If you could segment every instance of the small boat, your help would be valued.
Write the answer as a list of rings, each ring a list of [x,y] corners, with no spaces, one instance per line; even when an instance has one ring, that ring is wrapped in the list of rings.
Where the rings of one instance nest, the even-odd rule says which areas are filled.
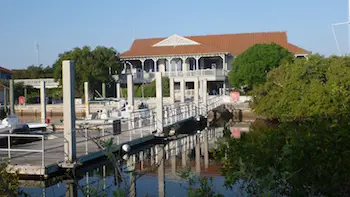
[[[29,133],[32,131],[46,131],[49,125],[48,124],[36,123],[29,123],[21,124],[19,121],[18,117],[15,115],[10,115],[2,120],[1,119],[0,130],[0,134],[6,134],[25,133]]]

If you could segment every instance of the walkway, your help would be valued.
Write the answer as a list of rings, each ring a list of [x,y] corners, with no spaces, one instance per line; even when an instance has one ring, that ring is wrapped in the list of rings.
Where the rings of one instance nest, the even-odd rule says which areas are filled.
[[[154,109],[150,109],[146,114],[144,110],[135,111],[129,120],[122,121],[121,128],[121,134],[117,135],[112,134],[113,129],[112,124],[92,125],[87,124],[76,130],[76,152],[78,164],[104,156],[103,147],[113,140],[114,144],[119,145],[129,142],[134,143],[139,143],[134,140],[149,140],[154,138],[153,134],[156,130],[158,121],[156,121]],[[35,138],[40,140],[24,144],[7,147],[0,148],[0,158],[10,158],[10,167],[21,174],[32,175],[48,175],[58,170],[64,158],[64,140],[63,133],[54,133],[49,135],[28,135],[4,134],[0,135],[9,139],[15,137],[16,139]],[[198,109],[193,102],[180,103],[164,106],[163,127],[168,127],[196,117],[199,115],[205,116],[207,112],[223,104],[223,100],[221,96],[209,96],[207,102],[200,102]],[[119,147],[113,146],[114,151],[117,151]]]

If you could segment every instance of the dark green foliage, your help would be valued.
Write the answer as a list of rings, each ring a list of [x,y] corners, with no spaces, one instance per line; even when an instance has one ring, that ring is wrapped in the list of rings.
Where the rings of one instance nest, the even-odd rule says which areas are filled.
[[[7,173],[7,170],[8,162],[0,162],[0,196],[4,195],[9,196],[16,196],[20,193],[18,188],[19,186],[19,180],[17,174],[11,174]]]
[[[99,46],[92,50],[87,46],[80,48],[74,48],[73,50],[65,52],[60,54],[53,66],[54,70],[54,78],[61,83],[62,67],[62,60],[71,60],[74,62],[75,74],[75,87],[77,97],[83,96],[84,82],[89,82],[91,93],[95,90],[101,91],[101,83],[104,82],[108,86],[112,86],[114,80],[112,75],[119,74],[122,69],[116,49]]]
[[[47,78],[53,78],[53,74],[54,70],[53,67],[47,66],[48,67],[43,67],[43,65],[36,66],[32,65],[33,66],[29,66],[27,69],[19,70],[13,70],[12,77],[14,79],[30,79]]]
[[[254,123],[249,133],[243,133],[240,140],[228,139],[220,145],[220,148],[215,153],[215,158],[223,164],[222,172],[226,180],[226,185],[231,186],[243,182],[242,187],[253,196],[350,196],[350,183],[349,179],[350,175],[350,136],[349,131],[350,127],[348,118],[337,117],[332,119],[315,119],[311,121],[305,121],[297,123],[285,123],[272,127],[259,126],[259,123]]]
[[[334,57],[326,58],[316,55],[310,57],[309,60],[297,60],[293,63],[283,65],[271,71],[268,75],[266,83],[258,86],[251,93],[254,97],[252,107],[257,113],[271,119],[288,120],[298,120],[313,117],[327,117],[349,113],[350,101],[350,57]]]
[[[250,89],[255,85],[263,83],[266,81],[266,74],[272,69],[277,67],[281,64],[285,62],[289,62],[294,59],[293,55],[286,49],[276,44],[256,44],[248,49],[243,53],[238,56],[234,59],[232,69],[229,73],[229,81],[231,85],[236,88],[244,87]]]
[[[189,197],[223,197],[223,195],[219,194],[217,194],[214,190],[213,181],[212,177],[201,177],[193,173],[191,173],[190,168],[189,168],[184,171],[179,173],[179,177],[180,177],[186,181],[188,185],[187,192]]]

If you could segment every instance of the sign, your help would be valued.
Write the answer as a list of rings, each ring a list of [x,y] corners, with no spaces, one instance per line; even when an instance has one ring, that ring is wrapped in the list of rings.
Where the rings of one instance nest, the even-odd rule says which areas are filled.
[[[25,103],[25,97],[23,96],[19,96],[18,99],[20,105],[24,105]]]
[[[240,93],[238,92],[230,92],[230,95],[233,102],[238,102],[239,101]]]
[[[231,128],[231,137],[235,139],[240,139],[241,138],[241,134],[240,129],[236,128]]]

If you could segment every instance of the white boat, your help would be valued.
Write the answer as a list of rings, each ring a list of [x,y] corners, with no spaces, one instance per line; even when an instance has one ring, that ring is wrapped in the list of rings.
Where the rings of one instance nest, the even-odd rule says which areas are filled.
[[[31,131],[36,131],[40,130],[42,131],[46,131],[49,125],[48,124],[36,123],[29,123],[21,124],[19,121],[18,117],[15,115],[11,115],[1,120],[0,129],[0,133],[4,134],[23,133],[28,133]]]

